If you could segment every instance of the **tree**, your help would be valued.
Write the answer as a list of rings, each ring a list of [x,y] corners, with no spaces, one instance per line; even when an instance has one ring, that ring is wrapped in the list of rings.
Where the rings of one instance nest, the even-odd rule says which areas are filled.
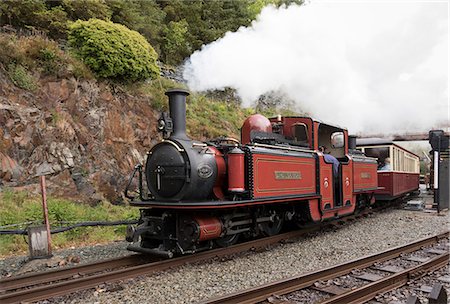
[[[74,50],[76,55],[99,76],[105,78],[111,78],[124,81],[129,81],[143,80],[149,78],[156,78],[159,74],[159,69],[156,63],[157,55],[155,51],[142,35],[135,31],[133,31],[122,25],[97,19],[91,19],[88,21],[83,21],[79,20],[71,25],[69,31],[69,43]]]
[[[202,45],[209,43],[219,38],[229,31],[235,31],[241,26],[249,25],[252,19],[248,6],[251,0],[235,1],[192,1],[174,0],[169,2],[161,0],[157,2],[164,11],[166,16],[165,21],[168,27],[164,32],[164,38],[162,48],[164,54],[163,58],[169,58],[170,63],[179,63],[188,55],[193,51],[200,49]],[[185,43],[183,48],[177,51],[167,44],[172,44],[171,38],[174,37],[173,31],[182,27],[183,19],[187,24],[187,30],[184,35]],[[190,48],[188,53],[186,47]],[[165,53],[170,50],[170,54]]]
[[[103,20],[109,20],[112,13],[106,1],[102,0],[63,0],[62,2],[64,9],[67,13],[71,21],[72,20],[88,20],[92,18],[95,18]]]
[[[162,39],[162,32],[164,28],[164,23],[165,13],[154,0],[138,1],[140,0],[112,0],[107,2],[112,13],[111,17],[111,21],[122,24],[133,30],[137,31],[145,37],[159,54],[160,50],[160,46]]]
[[[45,11],[46,7],[44,2],[39,0],[27,0],[21,1],[9,0],[5,0],[0,3],[1,21],[1,25],[7,24],[18,27],[23,27],[28,25],[35,26],[37,21],[36,15]]]
[[[180,62],[192,52],[191,47],[187,39],[188,35],[188,23],[184,19],[177,22],[173,21],[169,22],[168,26],[164,31],[165,36],[163,49],[165,62],[169,64],[175,64]]]

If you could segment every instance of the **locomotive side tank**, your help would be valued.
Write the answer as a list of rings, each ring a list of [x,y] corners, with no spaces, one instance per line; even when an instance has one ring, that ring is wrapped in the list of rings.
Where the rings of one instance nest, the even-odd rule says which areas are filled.
[[[132,206],[141,207],[138,226],[128,226],[126,239],[131,242],[129,250],[171,257],[178,254],[192,253],[218,246],[222,247],[232,245],[242,237],[250,238],[260,235],[273,235],[279,233],[287,221],[299,226],[344,216],[371,205],[377,182],[376,160],[367,157],[363,154],[349,153],[348,130],[306,117],[277,117],[269,119],[257,113],[246,119],[241,130],[241,140],[227,137],[222,137],[203,142],[192,140],[186,135],[186,97],[190,94],[184,90],[177,89],[168,91],[170,115],[163,112],[158,122],[158,128],[164,138],[149,151],[144,171],[137,165],[124,194],[129,197],[128,189],[132,183],[135,173],[139,173],[139,199],[131,202]],[[365,188],[354,174],[365,175]]]

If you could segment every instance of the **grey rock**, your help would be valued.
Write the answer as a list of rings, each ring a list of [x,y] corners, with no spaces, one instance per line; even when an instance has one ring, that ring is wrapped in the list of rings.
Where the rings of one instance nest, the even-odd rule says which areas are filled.
[[[55,173],[55,171],[53,168],[53,166],[46,161],[37,166],[36,170],[36,174],[34,175],[39,176],[46,175]]]

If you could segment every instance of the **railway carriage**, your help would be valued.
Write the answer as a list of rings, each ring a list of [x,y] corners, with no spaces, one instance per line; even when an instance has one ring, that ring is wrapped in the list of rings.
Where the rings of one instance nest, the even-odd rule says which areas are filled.
[[[309,117],[275,117],[270,119],[258,114],[250,116],[243,124],[240,140],[226,137],[217,138],[204,142],[192,140],[186,135],[186,101],[187,91],[175,89],[168,91],[170,115],[163,112],[157,126],[165,138],[149,151],[145,167],[137,165],[124,194],[133,200],[131,206],[141,207],[138,226],[128,226],[127,239],[130,243],[129,250],[171,257],[177,254],[192,253],[218,246],[228,246],[235,243],[241,237],[255,237],[259,235],[273,235],[279,233],[285,223],[290,222],[300,226],[346,216],[374,204],[374,194],[377,188],[377,163],[375,158],[368,157],[349,146],[348,133],[346,129],[319,121]],[[139,197],[133,198],[128,191],[136,173],[138,178]],[[320,150],[321,146],[330,152],[327,158]],[[327,162],[331,156],[336,160],[334,164]]]
[[[418,156],[402,147],[389,140],[373,138],[357,139],[357,146],[364,154],[378,159],[378,172],[377,170],[379,188],[375,193],[376,200],[392,200],[409,194],[418,191],[419,187],[420,169],[420,161]],[[390,159],[390,167],[384,167],[386,159]]]

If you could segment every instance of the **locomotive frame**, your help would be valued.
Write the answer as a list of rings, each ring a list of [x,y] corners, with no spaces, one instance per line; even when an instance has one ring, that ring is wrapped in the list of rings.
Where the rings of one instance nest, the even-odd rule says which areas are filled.
[[[285,223],[289,222],[302,226],[346,216],[375,203],[374,194],[378,188],[377,177],[377,161],[356,150],[353,142],[349,143],[348,130],[308,117],[295,116],[267,118],[258,114],[252,115],[245,121],[241,130],[241,139],[219,138],[204,142],[192,141],[185,133],[185,112],[187,91],[177,89],[168,91],[170,115],[163,114],[157,124],[165,138],[149,151],[145,171],[146,185],[150,194],[148,199],[145,194],[143,166],[136,167],[125,192],[126,196],[132,198],[128,192],[135,173],[139,174],[139,188],[140,200],[132,201],[130,205],[141,208],[138,226],[128,226],[126,239],[131,242],[129,250],[171,257],[177,254],[192,253],[218,246],[228,246],[235,243],[241,236],[273,235],[279,233]],[[320,147],[325,147],[339,164],[328,163]]]

